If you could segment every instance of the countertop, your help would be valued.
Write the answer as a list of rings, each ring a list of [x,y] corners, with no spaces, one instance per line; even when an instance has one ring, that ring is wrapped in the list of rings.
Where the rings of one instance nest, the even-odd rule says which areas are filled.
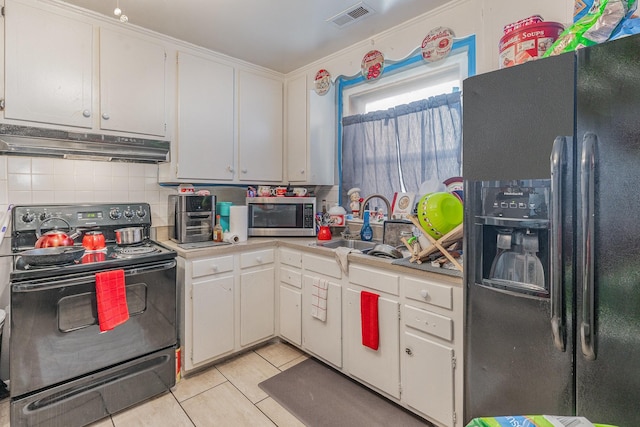
[[[170,240],[161,241],[162,244],[176,251],[179,256],[187,259],[191,259],[235,253],[269,247],[287,247],[305,252],[328,256],[333,256],[336,250],[318,245],[316,238],[300,237],[253,237],[244,242],[222,245],[211,242],[212,246],[193,247],[201,245],[197,244],[180,245]],[[394,260],[366,255],[359,253],[349,253],[348,261],[408,274],[420,272],[445,276],[452,278],[463,278],[461,271],[447,269],[432,266],[428,263],[418,264],[409,262],[408,258]]]

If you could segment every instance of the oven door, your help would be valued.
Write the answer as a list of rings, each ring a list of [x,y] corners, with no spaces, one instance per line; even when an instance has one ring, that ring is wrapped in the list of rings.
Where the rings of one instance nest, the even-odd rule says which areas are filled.
[[[125,268],[125,283],[130,319],[110,331],[101,333],[98,325],[94,274],[68,275],[11,284],[11,311],[10,374],[12,398],[102,370],[175,345],[177,341],[176,286],[176,261],[172,259],[148,264],[139,264]]]

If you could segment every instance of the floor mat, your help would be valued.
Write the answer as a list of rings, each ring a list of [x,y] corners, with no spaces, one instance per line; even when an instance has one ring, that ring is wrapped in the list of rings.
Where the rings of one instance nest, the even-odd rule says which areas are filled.
[[[310,358],[259,384],[260,388],[307,426],[312,427],[337,426],[362,427],[385,426],[404,427],[432,425],[383,397],[371,391],[354,381],[315,359]]]

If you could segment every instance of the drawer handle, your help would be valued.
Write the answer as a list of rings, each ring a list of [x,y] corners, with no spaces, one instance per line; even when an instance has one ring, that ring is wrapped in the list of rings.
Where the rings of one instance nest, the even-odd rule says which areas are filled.
[[[405,347],[405,353],[410,356],[413,356],[413,352],[412,349],[407,347],[406,349]]]
[[[258,256],[257,258],[256,256],[256,262],[261,263],[263,262],[262,257]]]
[[[424,300],[425,298],[425,300],[430,298],[429,292],[428,291],[423,289],[423,290],[420,291],[420,295],[421,295]]]
[[[215,272],[219,271],[219,267],[217,265],[213,265],[212,268],[213,271]]]

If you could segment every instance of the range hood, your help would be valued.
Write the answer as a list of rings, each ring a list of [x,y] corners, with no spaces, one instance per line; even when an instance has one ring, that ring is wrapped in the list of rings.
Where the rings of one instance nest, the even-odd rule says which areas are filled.
[[[82,159],[150,163],[169,162],[170,141],[84,133],[80,133],[26,126],[0,124],[0,154],[8,155],[41,156],[71,159]]]

